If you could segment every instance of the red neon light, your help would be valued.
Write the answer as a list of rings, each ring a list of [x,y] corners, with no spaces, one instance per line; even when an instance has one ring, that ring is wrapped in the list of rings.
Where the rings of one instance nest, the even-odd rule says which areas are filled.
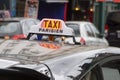
[[[66,21],[67,15],[67,9],[68,3],[65,3],[64,14],[64,21]]]
[[[113,0],[113,2],[118,3],[120,3],[120,0]]]
[[[25,39],[27,38],[27,36],[23,34],[19,34],[15,35],[11,38],[14,40]]]

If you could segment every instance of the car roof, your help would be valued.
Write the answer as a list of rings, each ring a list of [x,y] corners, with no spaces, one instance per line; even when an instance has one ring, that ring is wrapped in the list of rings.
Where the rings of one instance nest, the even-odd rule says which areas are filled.
[[[46,71],[46,68],[40,65],[43,63],[47,65],[50,69],[52,72],[53,76],[55,79],[56,80],[71,80],[71,78],[73,78],[77,76],[79,73],[79,75],[83,73],[81,72],[85,72],[83,71],[87,72],[87,70],[85,69],[90,68],[95,65],[91,65],[93,64],[91,63],[98,62],[97,60],[99,60],[103,59],[107,56],[113,55],[113,56],[117,55],[117,56],[119,55],[120,57],[120,49],[115,47],[108,47],[106,48],[105,48],[93,50],[83,52],[73,53],[75,54],[66,55],[59,57],[54,58],[52,59],[48,59],[48,60],[41,63],[37,63],[37,65],[31,65],[29,64],[25,66],[26,65],[19,65],[17,62],[13,62],[9,61],[7,63],[10,63],[8,64],[12,63],[13,65],[13,69],[16,68],[14,69],[19,69],[19,67],[22,71],[21,67],[22,68],[25,70],[25,68],[28,68],[28,70],[31,69],[41,72],[43,71],[43,73],[45,69]],[[5,60],[1,60],[0,58],[0,62],[4,61],[2,62],[6,63],[6,62]],[[93,62],[93,60],[95,60],[96,58],[96,61]],[[90,66],[89,64],[90,62]]]
[[[77,23],[82,24],[91,23],[87,21],[65,21],[65,23],[76,23],[79,24]]]
[[[91,64],[95,62],[96,63],[101,60],[105,58],[106,56],[115,55],[120,56],[120,49],[118,48],[113,47],[110,47],[106,48],[93,50],[82,52],[72,54],[69,56],[60,57],[47,61],[46,62],[46,63],[49,62],[48,64],[51,68],[51,69],[55,75],[62,75],[60,74],[64,75],[64,77],[72,76],[75,77],[79,74],[83,72],[85,69],[85,65],[89,64],[89,63]],[[77,70],[79,69],[80,71]],[[88,67],[87,65],[86,67]],[[91,66],[92,68],[92,65]]]
[[[23,20],[21,21],[30,20],[40,20],[38,19],[31,18],[19,17],[14,17],[10,18],[0,18],[0,22],[9,21],[20,21]]]
[[[116,12],[120,12],[120,10],[112,10],[108,12],[110,13],[114,12],[112,13]]]
[[[0,18],[0,21],[19,21],[25,18],[20,17],[18,18]]]
[[[41,63],[44,63],[48,65],[52,71],[55,76],[64,75],[64,77],[77,74],[76,70],[74,70],[74,67],[78,69],[78,66],[82,66],[86,63],[92,63],[92,60],[99,57],[98,55],[102,54],[104,58],[105,56],[105,54],[118,54],[120,53],[120,49],[119,48],[102,46],[89,46],[71,45],[66,45],[62,47],[59,49],[48,49],[41,46],[40,47],[40,42],[33,41],[19,40],[20,41],[14,40],[5,40],[1,41],[2,44],[0,46],[1,47],[0,52],[1,53],[0,60],[0,64],[4,63],[4,65],[1,65],[0,68],[4,68],[13,66],[18,67],[23,67],[37,70],[37,71],[41,70]],[[56,46],[56,43],[55,44]],[[11,63],[13,64],[10,64]],[[70,72],[71,71],[73,72]]]
[[[112,22],[112,24],[116,23],[120,23],[120,19],[119,21],[120,17],[120,10],[113,10],[109,12],[108,13],[106,21],[107,24],[111,24]]]
[[[70,79],[72,78],[68,76],[71,76],[76,77],[77,75],[82,73],[82,72],[88,68],[85,67],[91,68],[87,66],[90,66],[86,64],[89,64],[96,63],[101,60],[105,58],[107,56],[114,55],[118,55],[116,56],[120,55],[120,50],[119,48],[111,47],[107,47],[105,48],[101,48],[92,50],[88,50],[87,52],[87,48],[85,51],[80,52],[76,52],[71,54],[59,56],[49,59],[48,59],[44,61],[39,62],[41,63],[37,63],[37,65],[28,65],[30,64],[26,65],[16,65],[14,66],[20,67],[24,67],[32,69],[34,69],[41,72],[41,70],[45,70],[46,68],[42,66],[41,68],[41,64],[44,63],[48,65],[51,70],[53,74],[56,79],[57,80],[66,80],[66,78],[70,78]],[[82,49],[80,50],[84,50],[86,48],[81,47]],[[91,65],[91,67],[93,66],[95,65]],[[84,66],[87,65],[86,67]],[[80,71],[77,70],[79,69]],[[62,76],[59,76],[60,75]]]
[[[1,46],[0,44],[1,49],[0,47],[0,53],[4,53],[2,54],[0,54],[1,55],[0,58],[3,59],[14,61],[15,61],[26,64],[32,63],[32,64],[36,63],[40,61],[44,61],[48,59],[51,59],[56,57],[70,54],[79,52],[83,52],[88,51],[94,49],[103,48],[107,46],[93,47],[95,46],[81,47],[78,45],[70,45],[66,44],[63,46],[58,45],[60,44],[54,43],[44,42],[40,41],[36,41],[22,40],[6,40],[2,39],[4,40],[0,40]],[[59,47],[54,49],[52,48],[48,48],[44,46],[41,45],[47,45],[48,43],[49,45],[52,44],[54,46]],[[8,55],[3,55],[3,54],[7,54]]]

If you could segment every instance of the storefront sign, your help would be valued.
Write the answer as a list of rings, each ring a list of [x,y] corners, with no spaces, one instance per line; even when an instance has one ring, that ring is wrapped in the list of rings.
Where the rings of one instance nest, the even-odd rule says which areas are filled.
[[[37,18],[38,14],[38,10],[39,2],[38,0],[26,0],[25,11],[25,12],[24,16],[26,17],[33,18]]]
[[[69,1],[67,0],[46,0],[46,2],[51,3],[64,3]]]

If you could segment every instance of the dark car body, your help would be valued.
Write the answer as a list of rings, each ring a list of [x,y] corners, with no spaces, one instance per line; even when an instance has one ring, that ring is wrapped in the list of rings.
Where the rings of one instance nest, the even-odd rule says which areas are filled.
[[[109,12],[107,17],[106,24],[106,30],[107,28],[106,32],[107,30],[106,34],[106,38],[108,41],[110,46],[113,46],[120,47],[120,11],[111,11],[113,12]]]

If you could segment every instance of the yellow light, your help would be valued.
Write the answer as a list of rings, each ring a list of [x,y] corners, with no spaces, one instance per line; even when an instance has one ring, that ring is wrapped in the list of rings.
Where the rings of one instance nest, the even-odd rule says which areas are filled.
[[[84,16],[84,19],[88,18],[86,17],[88,16]]]
[[[90,8],[90,11],[93,12],[93,8]]]
[[[79,7],[75,7],[75,11],[79,11],[81,9]]]
[[[4,36],[5,41],[6,40],[10,39],[10,36],[6,35],[7,36]]]

